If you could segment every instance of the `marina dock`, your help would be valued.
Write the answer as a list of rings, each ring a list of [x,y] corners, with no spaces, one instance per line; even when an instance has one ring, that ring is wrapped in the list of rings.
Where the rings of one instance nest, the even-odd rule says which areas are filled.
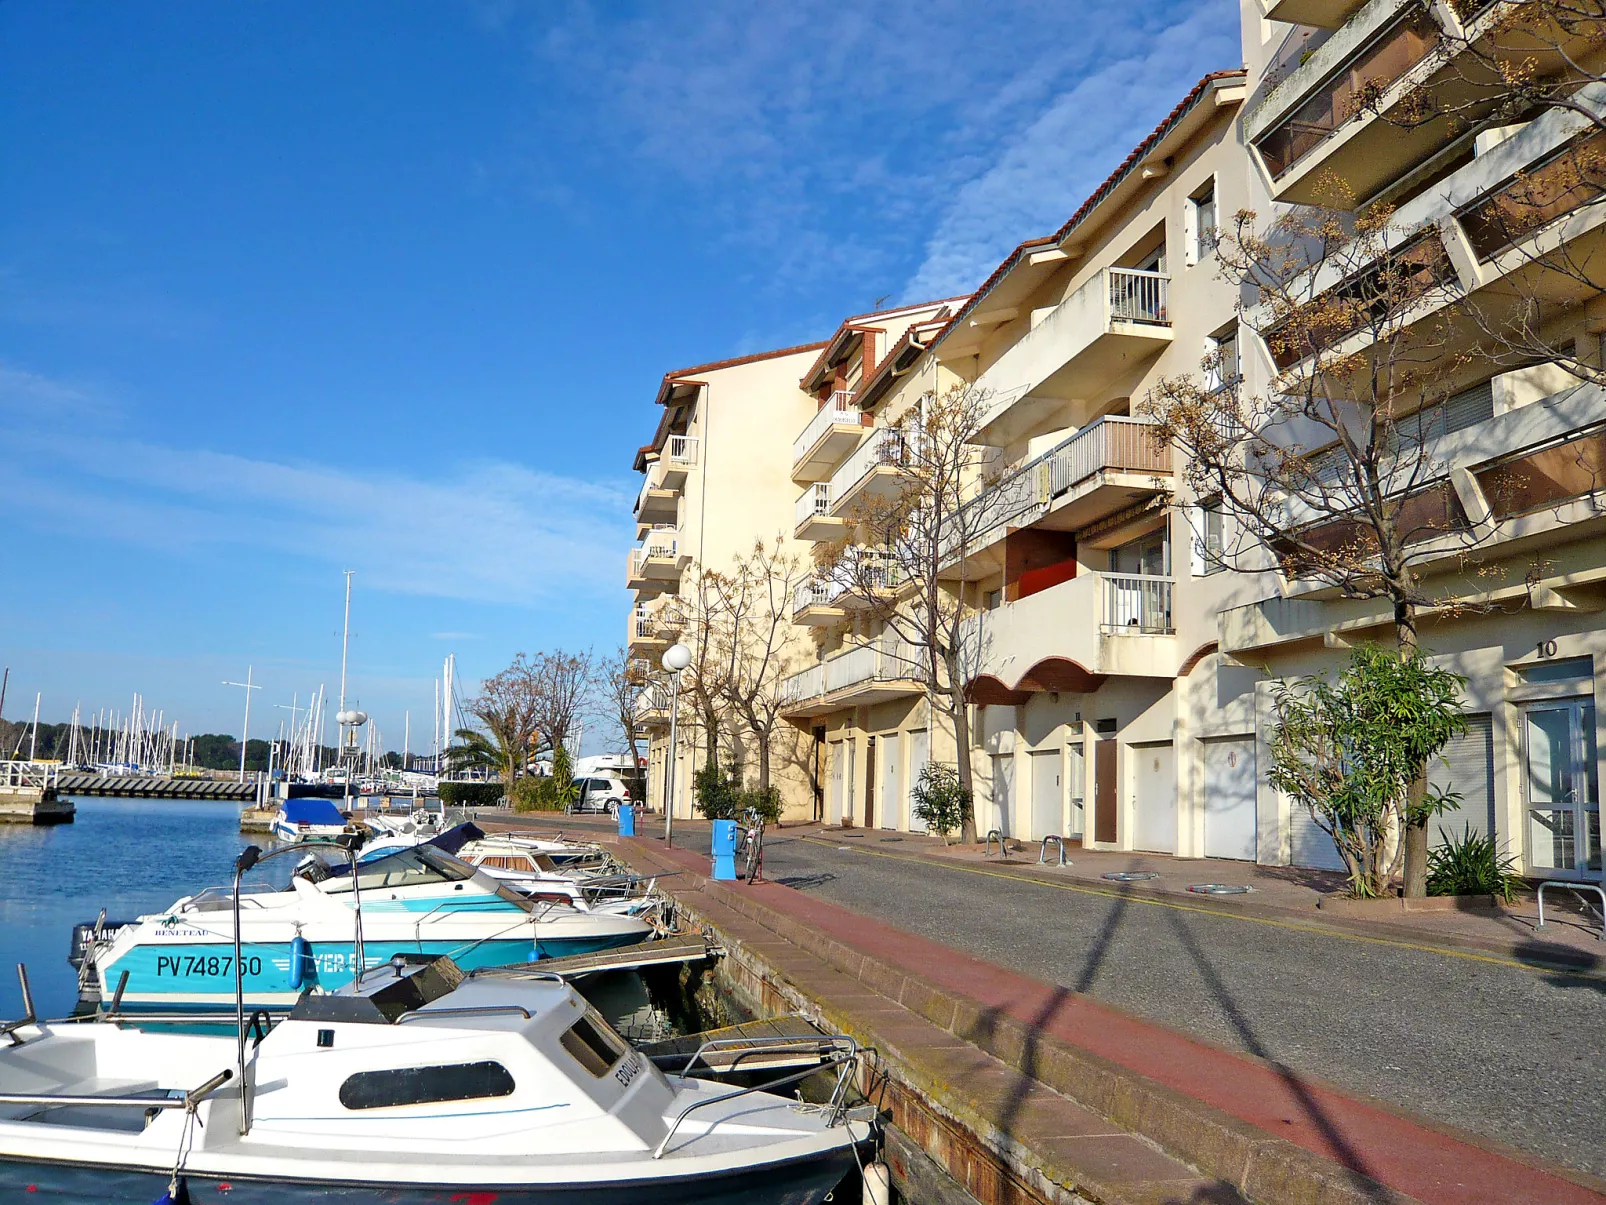
[[[0,823],[11,824],[42,825],[72,822],[76,809],[59,784],[54,768],[19,762],[0,763]]]

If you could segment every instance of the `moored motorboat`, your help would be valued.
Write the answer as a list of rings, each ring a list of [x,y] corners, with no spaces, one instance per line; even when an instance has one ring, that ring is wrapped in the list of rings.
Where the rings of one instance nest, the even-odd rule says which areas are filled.
[[[394,1205],[478,1201],[510,1205],[638,1205],[642,1201],[711,1205],[816,1205],[853,1166],[855,1146],[870,1135],[842,1106],[857,1052],[850,1038],[823,1038],[818,1051],[838,1079],[827,1105],[807,1105],[767,1091],[666,1075],[627,1043],[565,982],[527,972],[463,972],[448,960],[397,959],[333,993],[306,993],[287,1018],[265,1032],[247,1020],[242,997],[236,1001],[237,1033],[225,1036],[144,1029],[107,1022],[11,1022],[11,1045],[0,1045],[0,1196],[97,1205],[109,1201],[150,1202],[169,1187],[196,1202],[254,1203],[334,1200]],[[778,1088],[813,1071],[767,1084]]]
[[[449,955],[467,970],[619,948],[647,939],[656,931],[648,920],[612,912],[581,910],[559,899],[530,899],[428,843],[399,848],[351,867],[347,850],[328,846],[334,865],[318,857],[304,858],[285,889],[245,892],[213,887],[115,930],[90,933],[80,974],[88,996],[117,1000],[120,1011],[214,1010],[232,1000],[237,916],[246,1007],[284,1010],[308,987],[330,990],[351,981],[360,947],[364,966],[377,966],[397,955]]]
[[[282,841],[300,841],[338,837],[350,831],[349,822],[332,801],[320,798],[291,798],[282,804],[270,827],[271,834]]]

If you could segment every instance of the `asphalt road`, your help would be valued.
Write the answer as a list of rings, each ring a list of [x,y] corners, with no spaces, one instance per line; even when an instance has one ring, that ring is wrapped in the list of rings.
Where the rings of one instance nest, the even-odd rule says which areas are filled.
[[[1116,899],[875,854],[888,850],[879,834],[829,844],[778,835],[765,841],[765,877],[1035,977],[1073,988],[1147,1018],[1596,1175],[1606,1174],[1606,980],[1549,973],[1170,907],[1132,898]]]

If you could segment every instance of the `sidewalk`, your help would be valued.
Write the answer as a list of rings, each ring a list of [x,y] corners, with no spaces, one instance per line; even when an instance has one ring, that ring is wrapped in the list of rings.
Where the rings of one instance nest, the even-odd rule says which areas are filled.
[[[1070,866],[1038,865],[1039,845],[1013,842],[1008,857],[985,856],[983,845],[950,845],[927,835],[810,824],[788,825],[779,832],[787,836],[858,848],[879,856],[935,860],[981,874],[1029,879],[1103,894],[1161,898],[1179,904],[1382,940],[1485,955],[1526,966],[1606,977],[1606,942],[1599,939],[1600,930],[1569,895],[1552,895],[1545,929],[1536,929],[1537,906],[1531,897],[1495,910],[1406,911],[1397,907],[1367,917],[1318,906],[1322,898],[1343,891],[1344,876],[1334,872],[1213,859],[1184,859],[1171,856],[1083,849],[1073,841],[1066,845]],[[483,821],[553,835],[560,831],[585,840],[616,837],[616,823],[611,817],[483,814]],[[710,826],[705,820],[675,820],[676,842],[706,854]],[[1246,895],[1210,896],[1189,892],[1189,886],[1206,883],[1245,885],[1252,889]],[[1120,872],[1151,873],[1155,879],[1115,883],[1101,876]],[[653,837],[662,833],[662,815],[648,815],[639,830]]]
[[[1606,1201],[1603,1186],[1587,1177],[1547,1167],[1482,1139],[1429,1123],[1270,1063],[1206,1043],[797,891],[771,884],[723,885],[703,880],[707,857],[651,839],[620,839],[620,852],[644,868],[678,867],[683,873],[660,883],[695,909],[708,899],[751,918],[857,980],[857,992],[871,991],[922,1016],[1127,1131],[1140,1133],[1206,1174],[1238,1186],[1253,1200],[1411,1200],[1459,1205],[1557,1205]],[[1331,1167],[1330,1180],[1277,1152],[1288,1142]],[[1038,872],[993,864],[987,873]],[[950,857],[946,854],[912,853],[899,856]],[[1365,1180],[1391,1191],[1365,1190]]]

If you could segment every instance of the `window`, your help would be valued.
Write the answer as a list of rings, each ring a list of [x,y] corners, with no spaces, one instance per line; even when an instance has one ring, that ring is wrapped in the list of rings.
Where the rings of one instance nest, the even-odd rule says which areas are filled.
[[[1222,500],[1214,499],[1198,506],[1195,528],[1195,555],[1194,572],[1196,576],[1206,576],[1227,568],[1224,559],[1224,514]]]
[[[990,611],[998,609],[1001,605],[1003,598],[1003,590],[999,588],[988,591],[985,596],[984,602],[986,610]]]
[[[1539,662],[1517,667],[1517,672],[1526,684],[1551,683],[1593,677],[1593,656],[1584,656]]]
[[[594,1010],[589,1010],[560,1038],[564,1049],[594,1077],[601,1078],[628,1052],[626,1045]]]
[[[1206,386],[1211,393],[1234,386],[1241,378],[1238,338],[1237,330],[1235,325],[1206,339],[1207,357],[1205,365]]]
[[[357,1073],[346,1079],[339,1088],[338,1098],[345,1109],[358,1110],[511,1096],[516,1086],[510,1074],[499,1062],[485,1062],[383,1070]]]
[[[1213,178],[1189,198],[1187,211],[1188,221],[1188,264],[1197,264],[1210,256],[1214,252],[1217,236],[1217,207],[1215,193],[1215,182]]]

